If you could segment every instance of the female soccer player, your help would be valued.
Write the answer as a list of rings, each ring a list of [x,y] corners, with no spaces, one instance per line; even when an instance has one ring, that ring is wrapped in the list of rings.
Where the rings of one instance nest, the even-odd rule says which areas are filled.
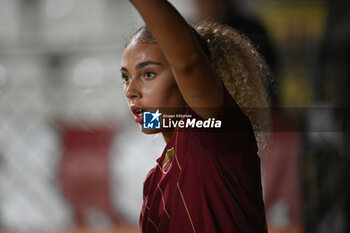
[[[121,70],[126,98],[136,122],[139,123],[144,133],[162,133],[167,144],[161,156],[157,160],[157,166],[150,171],[144,183],[144,200],[140,218],[140,226],[143,233],[157,232],[162,233],[201,233],[266,232],[266,227],[260,175],[260,163],[257,144],[263,144],[259,134],[254,134],[253,129],[259,130],[267,118],[256,107],[267,107],[267,99],[263,84],[264,66],[259,56],[251,44],[234,30],[222,25],[211,23],[203,23],[193,30],[171,4],[164,0],[130,0],[147,24],[140,28],[127,43],[123,53]],[[173,127],[169,129],[146,129],[142,127],[143,112],[156,110],[165,115],[182,114],[193,117],[184,119],[197,121],[218,120],[222,123],[219,128]]]

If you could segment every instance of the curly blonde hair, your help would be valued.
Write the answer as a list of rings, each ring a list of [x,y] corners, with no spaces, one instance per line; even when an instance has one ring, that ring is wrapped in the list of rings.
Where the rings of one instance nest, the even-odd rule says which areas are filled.
[[[207,43],[210,53],[210,61],[216,73],[222,80],[226,88],[243,112],[249,119],[253,128],[258,146],[260,155],[267,145],[268,137],[267,133],[271,126],[271,122],[268,97],[266,89],[267,81],[269,74],[269,70],[263,59],[248,39],[243,35],[234,29],[228,26],[212,22],[205,21],[198,24],[195,28],[202,40]]]
[[[195,26],[194,31],[195,35],[217,74],[223,81],[225,87],[241,109],[244,114],[248,117],[252,125],[259,150],[257,154],[261,155],[267,144],[268,138],[267,130],[270,128],[271,122],[270,117],[268,96],[265,88],[269,70],[265,63],[263,58],[259,54],[251,43],[247,38],[231,27],[217,23],[204,21]],[[132,35],[126,46],[134,39],[142,43],[156,44],[157,42],[147,27],[144,25]]]

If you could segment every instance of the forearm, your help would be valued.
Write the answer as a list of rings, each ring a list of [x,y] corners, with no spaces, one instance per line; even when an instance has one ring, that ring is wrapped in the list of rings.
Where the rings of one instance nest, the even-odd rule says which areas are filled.
[[[130,1],[138,11],[160,46],[172,67],[176,69],[187,69],[193,65],[204,56],[192,32],[190,27],[185,20],[169,2],[165,0],[130,0]]]

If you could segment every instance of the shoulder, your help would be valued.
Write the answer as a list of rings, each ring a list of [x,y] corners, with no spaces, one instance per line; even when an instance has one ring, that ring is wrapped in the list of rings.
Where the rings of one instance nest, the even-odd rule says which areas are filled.
[[[220,110],[220,114],[218,118],[214,118],[204,119],[197,114],[195,108],[187,107],[187,116],[190,116],[186,120],[191,122],[190,127],[183,128],[181,135],[185,138],[187,138],[186,143],[194,144],[214,153],[221,151],[224,153],[231,153],[232,151],[236,151],[245,147],[256,149],[256,142],[253,128],[249,119],[244,113],[244,112],[238,105],[234,99],[226,89],[224,91],[224,96],[222,106]]]

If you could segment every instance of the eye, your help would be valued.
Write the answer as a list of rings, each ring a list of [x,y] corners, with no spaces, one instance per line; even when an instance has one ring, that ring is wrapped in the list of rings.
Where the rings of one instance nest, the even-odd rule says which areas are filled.
[[[121,78],[124,84],[128,84],[130,81],[130,77],[128,75],[122,74],[121,73]]]
[[[146,80],[147,79],[153,79],[154,78],[156,74],[153,72],[146,72],[144,76]]]

